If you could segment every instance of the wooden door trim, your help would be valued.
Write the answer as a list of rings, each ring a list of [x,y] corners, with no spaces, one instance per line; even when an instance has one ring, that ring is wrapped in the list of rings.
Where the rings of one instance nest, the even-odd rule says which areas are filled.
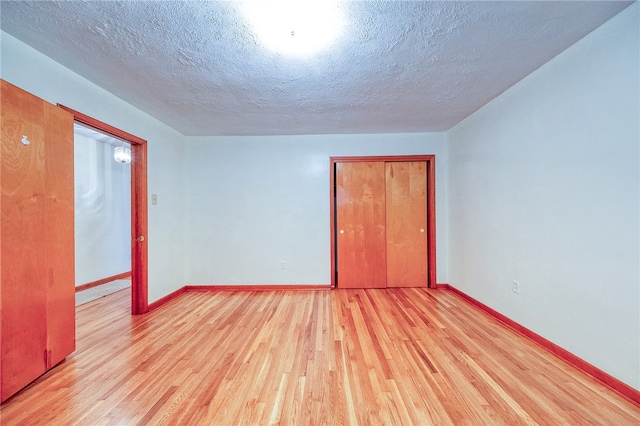
[[[58,104],[59,107],[73,114],[74,120],[82,124],[125,141],[131,144],[132,157],[131,168],[131,225],[132,263],[131,267],[132,283],[132,299],[131,311],[134,316],[148,312],[148,216],[147,189],[147,141],[66,106]],[[144,237],[143,241],[138,240],[139,235]]]
[[[336,193],[335,182],[335,164],[345,162],[370,162],[374,161],[387,162],[402,162],[425,161],[427,169],[427,251],[428,273],[428,287],[436,289],[436,222],[435,205],[436,201],[435,192],[435,155],[399,155],[397,156],[342,156],[330,157],[330,231],[331,287],[336,288],[336,237],[335,232],[336,214],[335,197]]]

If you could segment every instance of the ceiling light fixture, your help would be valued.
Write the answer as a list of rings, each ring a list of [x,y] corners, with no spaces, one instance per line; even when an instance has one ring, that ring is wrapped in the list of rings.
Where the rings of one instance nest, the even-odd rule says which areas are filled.
[[[114,155],[114,160],[120,163],[125,164],[129,164],[131,161],[131,150],[128,148],[124,146],[124,143],[123,145],[116,147],[115,146]]]
[[[244,2],[244,11],[254,32],[259,39],[268,49],[281,54],[293,56],[309,56],[326,49],[336,40],[341,33],[344,26],[344,20],[342,9],[337,0],[277,0],[271,1],[249,0]]]

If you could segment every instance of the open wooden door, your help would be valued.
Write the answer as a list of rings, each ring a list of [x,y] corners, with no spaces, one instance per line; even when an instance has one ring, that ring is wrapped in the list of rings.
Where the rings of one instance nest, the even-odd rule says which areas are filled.
[[[1,219],[0,224],[0,307],[1,315],[0,354],[1,360],[0,401],[4,401],[70,354],[75,348],[74,211],[73,148],[73,116],[2,79],[0,98],[1,102],[2,136],[0,148]]]
[[[47,198],[45,208],[47,218],[45,236],[46,256],[49,267],[47,281],[47,322],[48,326],[47,339],[47,369],[59,363],[75,350],[75,251],[74,228],[74,151],[73,116],[60,108],[47,104],[45,111],[45,177]]]

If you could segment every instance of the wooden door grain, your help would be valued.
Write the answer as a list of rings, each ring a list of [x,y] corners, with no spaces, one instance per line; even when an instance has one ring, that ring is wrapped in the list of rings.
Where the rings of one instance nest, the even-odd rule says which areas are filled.
[[[384,162],[346,162],[336,164],[336,210],[338,287],[343,288],[386,288],[385,219],[385,201]]]
[[[359,163],[377,163],[385,165],[382,170],[385,175],[385,221],[384,225],[385,233],[385,277],[389,267],[391,271],[385,280],[385,286],[415,286],[436,288],[436,256],[435,159],[434,155],[411,155],[409,156],[357,156],[331,157],[330,194],[331,219],[330,224],[331,235],[330,240],[332,256],[331,261],[331,284],[335,287],[342,286],[339,282],[338,255],[338,246],[341,235],[345,239],[338,228],[338,194],[339,189],[337,171],[346,164]],[[403,229],[407,226],[422,235],[416,235],[414,240],[409,239],[409,233]],[[387,173],[391,174],[391,169],[396,170],[401,176],[387,177]],[[413,271],[407,271],[404,267],[409,264],[411,258]],[[418,198],[414,203],[410,200],[415,194]],[[387,171],[386,162],[394,165]],[[425,252],[426,263],[421,263]],[[419,259],[419,263],[413,264],[414,259]],[[361,288],[373,288],[370,284]],[[387,208],[387,197],[391,197]],[[392,241],[386,242],[390,236]]]
[[[50,368],[60,362],[75,349],[75,284],[74,227],[74,149],[73,114],[45,102],[44,114],[45,162],[45,209],[46,213],[45,224],[45,246],[48,269],[46,280],[47,288],[46,297],[47,315],[47,346],[46,367]]]
[[[5,400],[70,354],[75,348],[74,216],[73,203],[73,119],[72,115],[6,82],[1,80],[1,102],[2,134],[0,170],[1,196],[0,260],[1,360],[0,401]]]
[[[427,273],[427,187],[426,162],[421,161],[413,162],[389,162],[385,163],[386,185],[386,225],[387,287],[426,287],[428,282]]]
[[[45,218],[45,173],[44,166],[45,152],[43,118],[43,102],[2,80],[1,91],[1,103],[2,133],[0,182],[2,187],[1,218],[1,337],[2,376],[0,397],[2,401],[26,385],[45,371],[43,358],[46,347],[46,282],[47,268],[45,262],[44,240],[46,231]]]

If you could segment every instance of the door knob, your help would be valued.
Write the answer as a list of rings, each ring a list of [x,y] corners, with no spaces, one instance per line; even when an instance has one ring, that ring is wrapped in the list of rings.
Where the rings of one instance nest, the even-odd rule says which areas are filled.
[[[341,233],[339,234],[344,234],[344,230],[341,229],[339,232]]]
[[[424,228],[421,228],[420,231],[422,233],[424,233],[425,229],[424,231]]]

